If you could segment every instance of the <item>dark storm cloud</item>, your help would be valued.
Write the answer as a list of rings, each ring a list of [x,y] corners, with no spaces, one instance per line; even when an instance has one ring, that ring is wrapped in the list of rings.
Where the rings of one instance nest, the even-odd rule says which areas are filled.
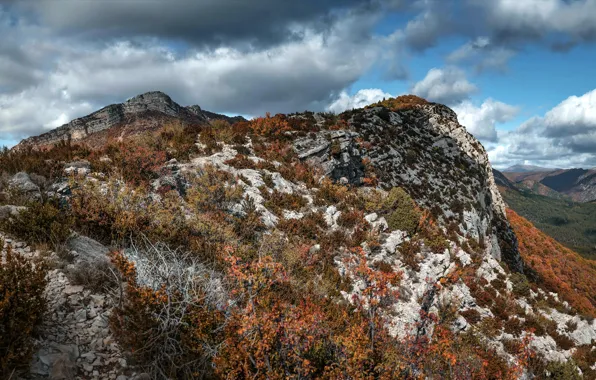
[[[133,0],[107,1],[66,0],[62,1],[26,0],[10,2],[16,10],[24,14],[34,15],[36,19],[59,34],[100,39],[146,36],[183,40],[199,46],[227,46],[246,43],[259,48],[275,45],[284,41],[302,38],[301,27],[293,28],[298,25],[322,31],[328,28],[332,23],[337,11],[358,7],[365,11],[380,4],[376,1],[368,0],[313,0],[291,1],[267,0],[165,0],[137,1]]]

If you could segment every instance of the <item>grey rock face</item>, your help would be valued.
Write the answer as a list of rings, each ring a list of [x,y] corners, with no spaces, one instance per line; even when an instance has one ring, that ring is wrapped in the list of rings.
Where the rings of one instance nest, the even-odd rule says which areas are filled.
[[[294,148],[301,159],[322,168],[323,172],[337,182],[346,181],[353,185],[361,185],[366,176],[376,175],[380,186],[386,188],[397,186],[404,188],[420,205],[427,208],[446,226],[454,223],[463,235],[473,238],[489,246],[495,258],[505,260],[514,270],[523,271],[523,265],[517,249],[517,241],[505,216],[505,205],[496,186],[487,154],[481,144],[458,123],[456,114],[450,108],[437,104],[430,104],[397,112],[392,112],[382,107],[356,110],[342,114],[348,125],[348,129],[338,131],[322,130],[294,140]]]
[[[26,209],[26,207],[10,205],[3,205],[5,206],[0,206],[0,220],[3,220],[17,215],[22,211]]]
[[[70,239],[67,243],[68,248],[72,251],[76,251],[78,253],[77,260],[87,263],[91,263],[101,261],[108,261],[107,256],[109,252],[109,249],[98,242],[85,236],[77,235]]]
[[[28,173],[23,172],[19,172],[13,176],[9,182],[9,186],[13,189],[22,194],[32,198],[37,199],[41,197],[40,187],[33,183]]]
[[[75,120],[51,131],[35,137],[31,137],[20,142],[14,149],[22,149],[28,146],[34,147],[57,144],[61,141],[75,141],[83,139],[90,135],[113,127],[143,114],[152,112],[168,116],[199,123],[215,119],[221,119],[232,123],[244,119],[240,117],[231,118],[226,116],[201,110],[199,106],[183,107],[176,103],[167,95],[157,90],[136,96],[120,104],[109,105],[87,116]]]

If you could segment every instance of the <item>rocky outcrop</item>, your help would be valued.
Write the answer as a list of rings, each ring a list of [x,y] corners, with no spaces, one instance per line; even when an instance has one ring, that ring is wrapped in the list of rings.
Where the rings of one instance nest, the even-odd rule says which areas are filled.
[[[37,199],[41,198],[41,194],[40,187],[33,182],[28,174],[24,172],[19,172],[13,176],[9,182],[9,188],[26,197],[33,199]]]
[[[0,221],[8,219],[17,216],[21,211],[26,210],[26,207],[21,206],[7,205],[2,205],[4,206],[0,206]]]
[[[109,105],[89,115],[72,121],[51,131],[38,136],[28,138],[20,142],[14,149],[23,149],[27,147],[40,148],[51,146],[60,142],[69,140],[74,142],[82,140],[93,134],[127,123],[136,118],[154,114],[180,119],[195,123],[204,123],[216,119],[226,120],[231,123],[245,119],[241,117],[230,117],[202,110],[199,106],[183,107],[176,103],[167,95],[157,90],[136,96],[123,103]]]
[[[462,234],[490,247],[495,259],[506,261],[513,270],[523,271],[523,265],[517,249],[517,242],[505,214],[505,204],[497,188],[487,154],[482,145],[459,124],[455,113],[446,106],[431,103],[395,112],[383,107],[375,107],[350,111],[341,115],[348,124],[344,130],[323,130],[295,140],[294,147],[300,158],[321,168],[326,175],[339,182],[361,185],[367,177],[376,176],[381,187],[399,186],[407,190],[417,203],[429,209],[446,227],[454,223]],[[320,125],[326,122],[327,115],[318,115],[314,117]]]

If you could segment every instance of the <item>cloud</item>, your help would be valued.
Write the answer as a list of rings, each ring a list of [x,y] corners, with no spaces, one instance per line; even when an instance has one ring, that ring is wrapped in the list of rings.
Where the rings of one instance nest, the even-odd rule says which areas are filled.
[[[308,25],[310,29],[325,30],[330,27],[340,11],[357,6],[364,8],[369,3],[361,0],[306,0],[298,2],[282,2],[274,0],[256,0],[248,1],[226,0],[207,0],[197,1],[175,0],[153,0],[140,3],[134,0],[106,1],[63,1],[58,5],[52,1],[38,0],[12,1],[12,9],[41,22],[60,35],[76,35],[94,40],[112,38],[128,38],[144,36],[183,40],[198,46],[218,47],[223,45],[238,47],[237,44],[247,44],[253,47],[264,48],[290,40],[301,39],[300,29],[294,27]]]
[[[509,105],[489,98],[478,107],[468,100],[452,108],[457,113],[459,122],[466,127],[468,131],[481,141],[493,142],[497,141],[497,134],[496,125],[507,122],[515,118],[519,112],[519,108],[515,106]]]
[[[361,108],[367,105],[383,100],[383,99],[392,97],[392,95],[379,89],[361,89],[351,97],[346,91],[342,91],[337,99],[327,107],[327,110],[338,113],[355,108]]]
[[[546,113],[543,119],[534,120],[534,123],[544,126],[544,132],[547,137],[564,138],[579,136],[584,136],[596,132],[596,89],[581,96],[571,96]]]
[[[498,146],[493,149],[492,154],[498,162],[514,163],[528,161],[536,164],[563,167],[596,167],[596,89],[579,96],[572,96],[564,100],[543,115],[530,118],[513,131],[500,133]]]
[[[492,1],[480,0],[445,0],[440,2],[432,0],[419,0],[414,2],[413,8],[418,10],[417,16],[408,22],[404,30],[406,42],[411,49],[418,52],[434,47],[442,39],[450,39],[454,36],[463,37],[469,41],[448,56],[446,61],[453,64],[469,64],[478,71],[489,70],[505,71],[508,62],[516,53],[523,50],[526,45],[537,43],[548,47],[555,51],[564,52],[581,43],[596,41],[596,0],[496,0]]]
[[[477,87],[468,81],[463,71],[454,67],[449,67],[444,69],[434,68],[429,71],[424,79],[414,85],[411,89],[412,93],[432,101],[449,105],[454,105],[466,99],[472,94],[478,90]]]
[[[449,12],[444,12],[444,7],[441,2],[430,0],[424,0],[415,2],[415,6],[422,8],[422,12],[415,18],[409,21],[405,28],[405,39],[409,47],[417,51],[422,51],[434,46],[441,35],[446,34],[451,25],[450,21],[448,17]]]
[[[446,57],[447,62],[454,64],[465,63],[469,63],[475,66],[476,71],[481,72],[488,69],[493,69],[499,71],[505,71],[508,61],[515,55],[515,51],[509,48],[501,46],[495,46],[488,37],[481,36],[461,46]]]
[[[110,103],[119,102],[137,94],[152,90],[162,90],[182,105],[195,104],[215,112],[257,115],[267,112],[293,112],[307,109],[322,110],[380,60],[391,58],[390,47],[395,47],[395,41],[385,37],[367,36],[367,31],[375,25],[375,15],[351,13],[323,32],[313,29],[303,28],[301,39],[287,41],[282,44],[264,49],[246,51],[232,47],[210,49],[194,48],[183,51],[156,38],[140,41],[118,40],[96,45],[82,41],[63,38],[46,38],[47,31],[43,28],[29,34],[25,26],[16,28],[4,25],[22,46],[44,45],[41,53],[31,59],[31,66],[41,74],[26,80],[17,80],[10,91],[0,89],[0,132],[3,137],[14,139],[39,133],[64,121],[79,117]],[[0,85],[8,81],[0,78]]]
[[[487,21],[496,38],[506,41],[516,41],[524,39],[542,39],[553,33],[563,34],[575,41],[593,41],[596,37],[596,0],[526,0],[522,1],[508,0],[498,0],[487,2],[477,0],[476,3],[481,3],[487,14]]]

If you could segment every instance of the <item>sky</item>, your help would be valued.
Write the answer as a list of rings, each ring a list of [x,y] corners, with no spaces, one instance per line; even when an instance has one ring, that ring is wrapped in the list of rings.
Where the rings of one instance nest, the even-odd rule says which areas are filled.
[[[596,167],[596,0],[307,0],[297,1],[257,0],[0,0],[0,145],[12,146],[23,138],[42,133],[105,106],[154,89],[165,92],[182,105],[196,104],[212,112],[257,116],[269,112],[327,111],[340,112],[393,96],[410,93],[445,104],[457,112],[460,123],[483,143],[494,167],[501,168],[516,164],[533,164],[548,167]]]

